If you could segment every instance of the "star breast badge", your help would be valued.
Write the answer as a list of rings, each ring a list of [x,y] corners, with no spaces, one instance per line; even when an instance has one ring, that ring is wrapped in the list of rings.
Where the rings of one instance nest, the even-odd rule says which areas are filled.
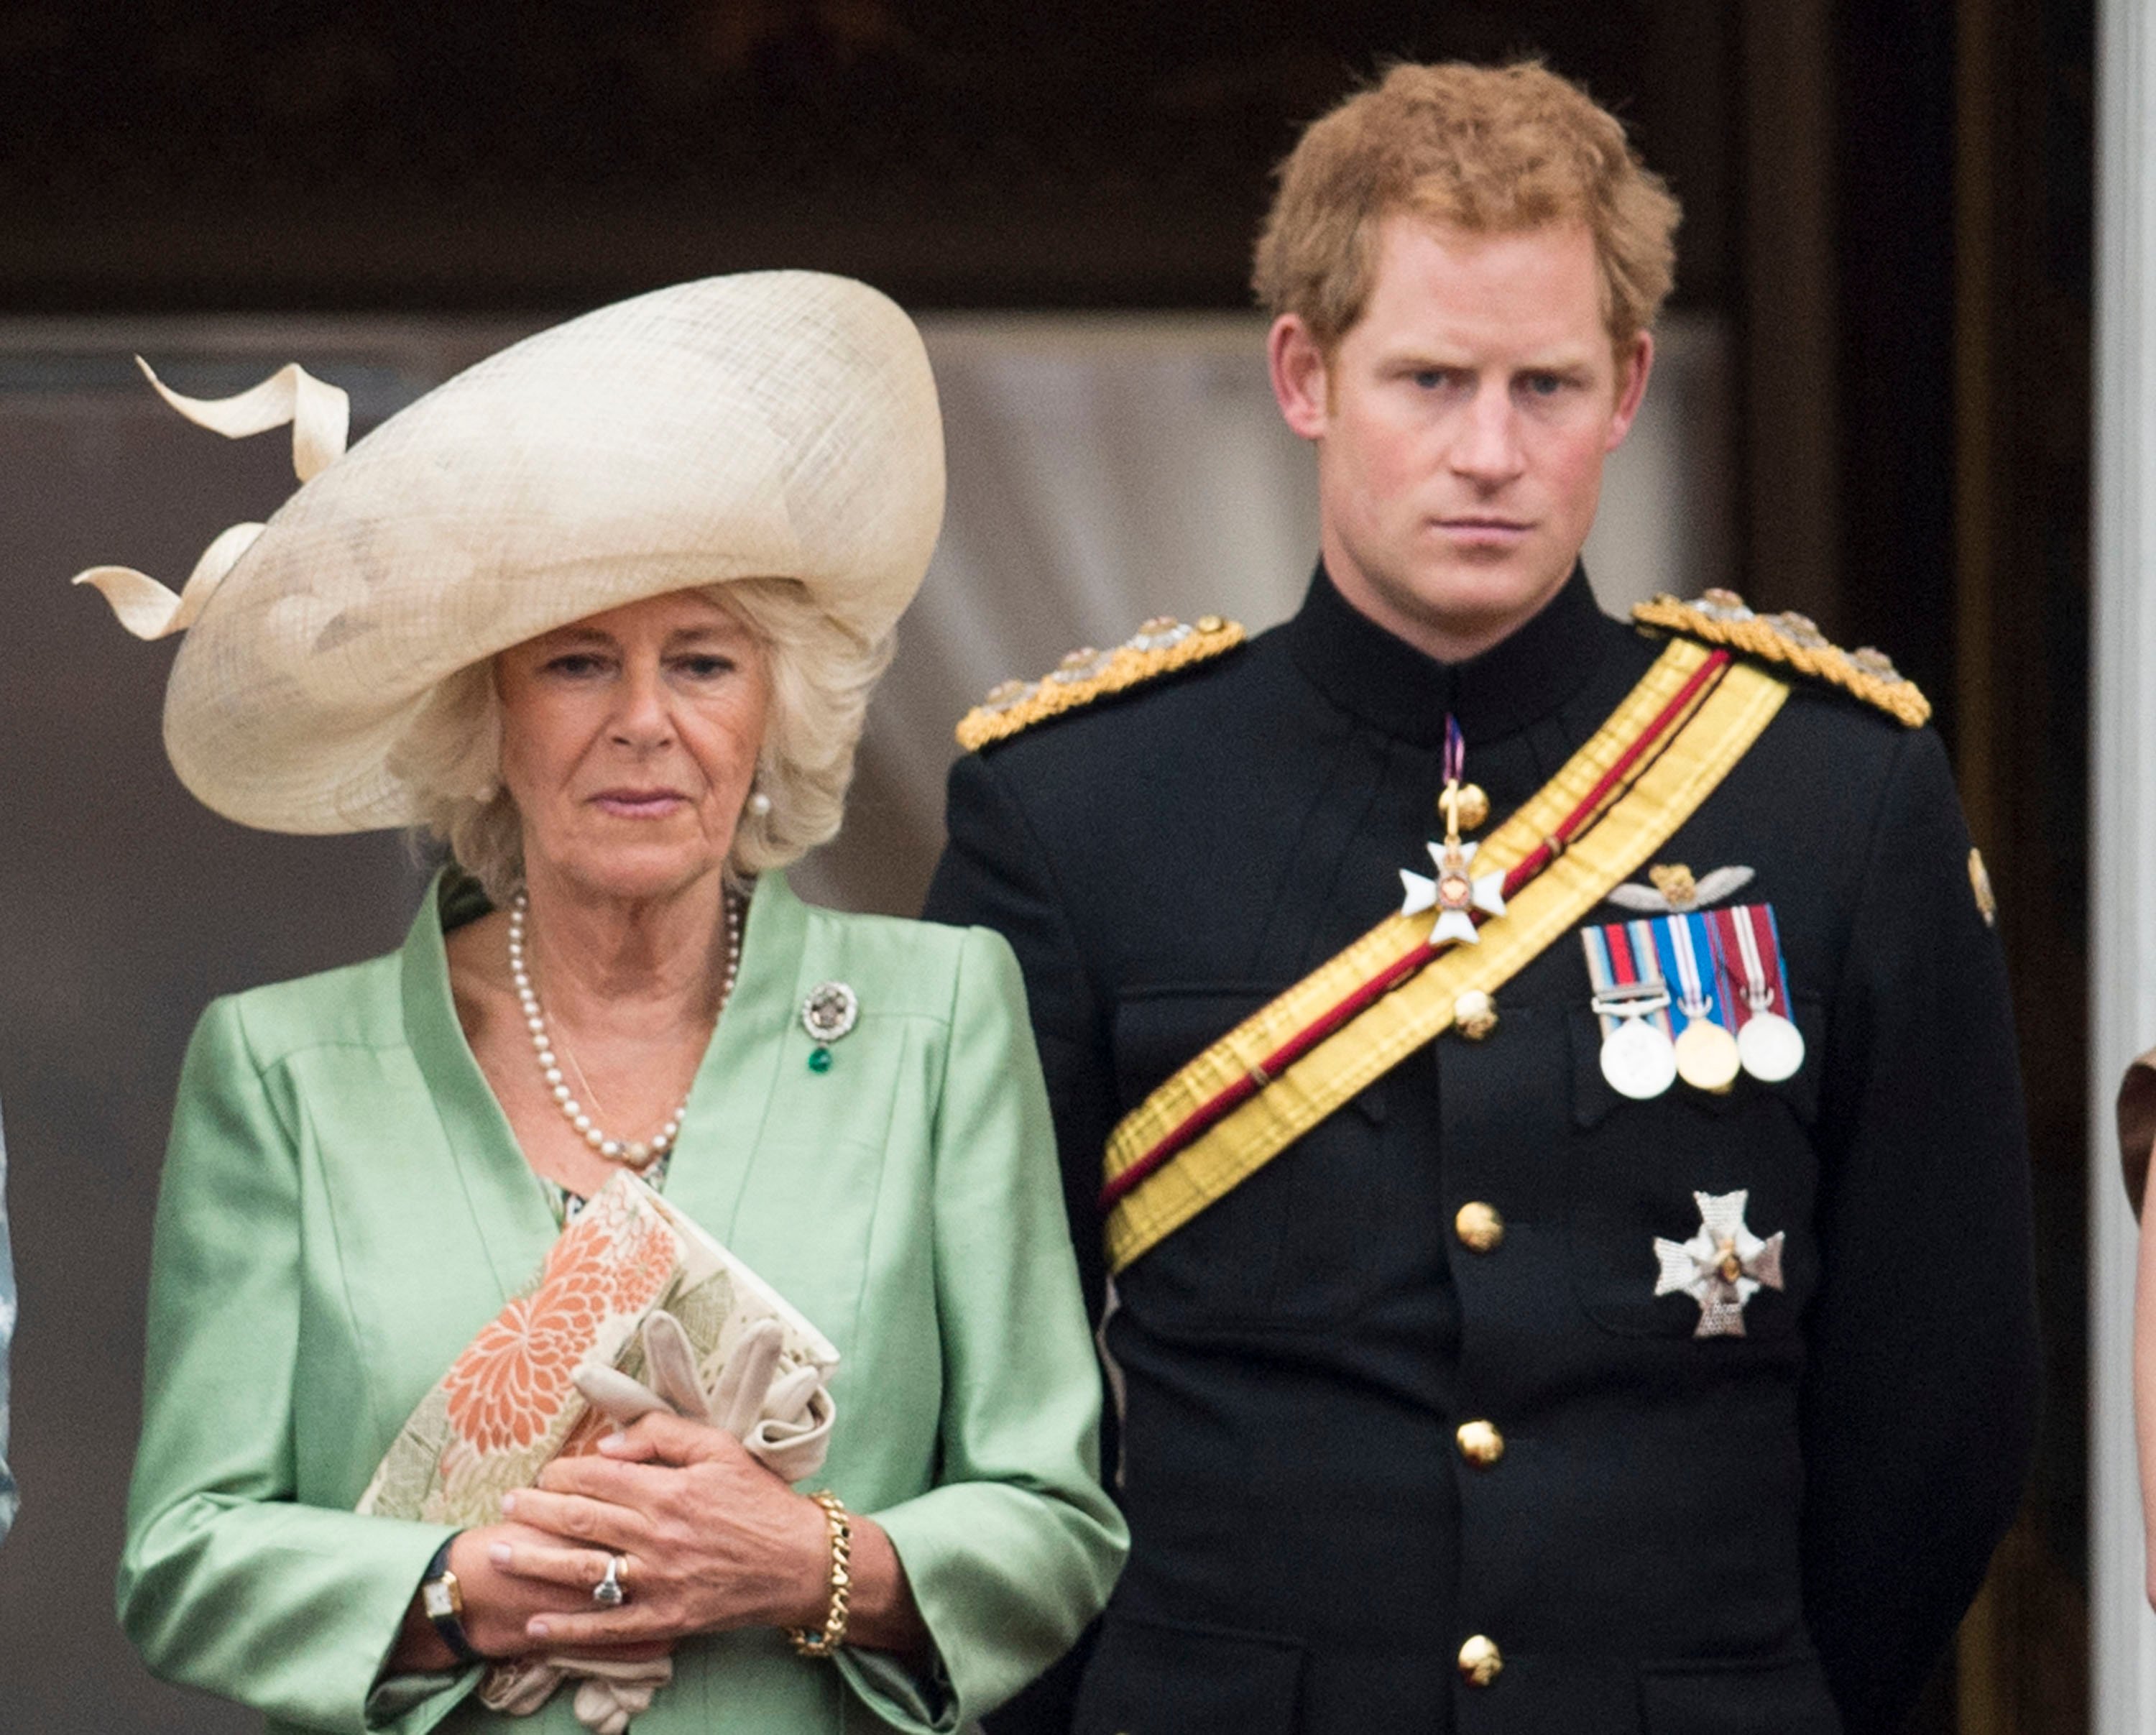
[[[1400,913],[1409,916],[1435,907],[1440,912],[1430,938],[1432,945],[1448,940],[1468,943],[1480,942],[1472,914],[1478,910],[1492,917],[1503,915],[1507,905],[1502,891],[1505,875],[1501,870],[1475,875],[1471,868],[1479,845],[1451,839],[1427,846],[1437,871],[1435,878],[1403,869],[1399,870],[1404,895]]]
[[[1702,1219],[1699,1230],[1682,1244],[1656,1236],[1653,1245],[1661,1266],[1656,1296],[1681,1292],[1691,1295],[1702,1308],[1695,1337],[1745,1335],[1743,1307],[1763,1286],[1783,1290],[1782,1255],[1785,1235],[1779,1231],[1763,1240],[1752,1233],[1744,1222],[1748,1192],[1742,1190],[1725,1194],[1693,1193]]]

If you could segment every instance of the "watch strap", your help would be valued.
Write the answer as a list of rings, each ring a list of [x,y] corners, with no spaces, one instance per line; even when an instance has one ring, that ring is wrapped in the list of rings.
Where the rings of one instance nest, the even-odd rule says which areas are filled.
[[[471,1646],[459,1617],[462,1607],[461,1592],[455,1575],[448,1564],[452,1546],[459,1531],[444,1540],[430,1560],[421,1580],[421,1605],[434,1629],[459,1662],[467,1665],[480,1664],[486,1660]]]

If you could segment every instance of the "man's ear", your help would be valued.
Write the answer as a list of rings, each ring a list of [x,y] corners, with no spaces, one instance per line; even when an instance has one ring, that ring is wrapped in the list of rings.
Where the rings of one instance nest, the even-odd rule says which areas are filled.
[[[1643,402],[1655,354],[1651,334],[1643,331],[1635,337],[1628,354],[1619,359],[1616,402],[1604,450],[1614,450],[1625,439]]]
[[[1327,357],[1301,316],[1289,312],[1276,319],[1269,333],[1267,350],[1270,382],[1282,414],[1290,429],[1302,439],[1317,440],[1326,434],[1328,422],[1329,388]]]

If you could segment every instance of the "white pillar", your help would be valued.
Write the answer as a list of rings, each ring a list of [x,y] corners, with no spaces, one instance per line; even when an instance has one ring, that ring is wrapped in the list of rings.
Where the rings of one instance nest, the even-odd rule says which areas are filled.
[[[2156,1039],[2156,20],[2148,0],[2099,0],[2094,563],[2093,803],[2090,1171],[2092,1735],[2139,1735],[2156,1727],[2156,1621],[2143,1596],[2143,1548],[2133,1430],[2130,1353],[2135,1234],[2119,1178],[2112,1107],[2121,1070],[2134,1053]]]

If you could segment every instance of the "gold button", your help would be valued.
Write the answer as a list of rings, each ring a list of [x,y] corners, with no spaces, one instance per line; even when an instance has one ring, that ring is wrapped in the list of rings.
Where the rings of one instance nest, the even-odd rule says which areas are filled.
[[[1486,792],[1478,785],[1470,783],[1456,786],[1456,794],[1449,801],[1447,792],[1438,796],[1436,805],[1440,817],[1464,833],[1479,829],[1490,817],[1491,805]]]
[[[1987,927],[1995,927],[1998,911],[1997,901],[1990,879],[1979,850],[1973,847],[1969,856],[1968,870],[1977,908]]]
[[[1199,616],[1194,623],[1197,631],[1204,634],[1210,635],[1218,634],[1224,629],[1226,624],[1223,618],[1216,614],[1209,613]]]
[[[1471,1686],[1486,1687],[1493,1682],[1502,1669],[1503,1661],[1497,1645],[1486,1635],[1477,1635],[1469,1638],[1460,1647],[1457,1657],[1457,1666],[1462,1679]]]
[[[1495,1207],[1481,1201],[1471,1201],[1460,1208],[1455,1217],[1455,1232],[1460,1241],[1473,1252],[1486,1254],[1497,1249],[1504,1236],[1503,1219]]]
[[[1471,1040],[1481,1041],[1496,1027],[1498,1018],[1491,997],[1483,990],[1471,989],[1460,994],[1455,1002],[1454,1023],[1463,1036]]]
[[[1505,1450],[1505,1440],[1501,1432],[1488,1420],[1477,1419],[1461,1424],[1455,1432],[1459,1449],[1463,1456],[1478,1467],[1487,1468],[1496,1464],[1502,1456]]]

